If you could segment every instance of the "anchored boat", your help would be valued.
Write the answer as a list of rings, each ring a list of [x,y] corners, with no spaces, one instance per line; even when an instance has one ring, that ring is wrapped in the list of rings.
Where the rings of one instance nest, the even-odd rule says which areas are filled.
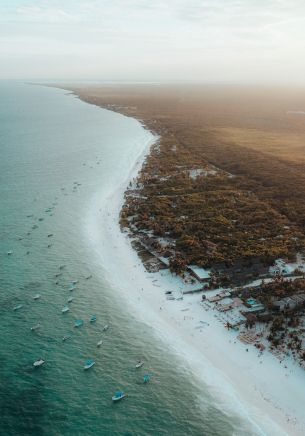
[[[85,363],[84,370],[87,370],[93,367],[95,364],[94,360],[90,359],[88,359]]]
[[[12,309],[15,311],[16,311],[22,308],[23,306],[24,305],[20,304],[16,306]]]
[[[143,377],[143,381],[144,383],[148,383],[150,380],[150,375],[149,374],[145,374]]]
[[[115,402],[119,401],[126,397],[126,394],[125,393],[121,391],[117,391],[114,395],[113,397],[112,395],[112,401]]]
[[[83,325],[83,321],[81,320],[76,320],[74,326],[74,327],[78,328],[82,326]]]
[[[39,367],[42,366],[45,362],[46,361],[41,358],[39,359],[33,363],[34,368],[35,367]]]

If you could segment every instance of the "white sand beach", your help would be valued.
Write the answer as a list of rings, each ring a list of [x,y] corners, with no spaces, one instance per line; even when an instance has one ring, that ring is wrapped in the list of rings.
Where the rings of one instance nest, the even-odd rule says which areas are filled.
[[[287,435],[305,435],[305,417],[304,413],[305,395],[305,371],[290,359],[282,363],[267,350],[261,355],[254,346],[244,344],[237,339],[238,332],[226,330],[216,311],[201,304],[201,294],[190,294],[179,300],[167,300],[165,292],[170,290],[179,295],[183,289],[190,289],[190,284],[185,284],[179,277],[173,276],[167,269],[156,273],[147,273],[125,232],[121,232],[119,225],[119,215],[123,202],[125,190],[129,182],[138,172],[149,149],[152,137],[148,135],[147,143],[143,143],[143,152],[135,161],[127,180],[124,171],[121,178],[111,192],[98,193],[93,199],[87,218],[87,234],[110,284],[118,293],[125,305],[137,319],[153,327],[154,333],[164,341],[164,350],[170,347],[183,365],[187,364],[197,380],[205,383],[221,409],[228,414],[236,414],[244,418],[248,423],[249,432],[241,434]]]

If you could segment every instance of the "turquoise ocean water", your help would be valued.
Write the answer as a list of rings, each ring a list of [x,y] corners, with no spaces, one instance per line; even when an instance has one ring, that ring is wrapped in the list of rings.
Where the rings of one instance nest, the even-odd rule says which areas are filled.
[[[92,196],[102,188],[109,189],[140,152],[148,135],[137,121],[84,103],[62,90],[19,83],[0,82],[0,321],[0,435],[218,435],[249,434],[238,420],[224,414],[216,405],[204,386],[197,386],[190,373],[170,353],[165,344],[158,342],[147,326],[130,317],[112,296],[116,290],[111,288],[91,257],[90,247],[84,239],[85,216]],[[111,397],[118,388],[128,392],[128,398],[117,404],[112,404]],[[89,371],[83,371],[84,360],[93,358],[97,364]],[[60,312],[71,295],[74,299],[67,314]],[[135,363],[139,357],[146,360],[145,368],[136,371]],[[46,361],[44,366],[34,370],[33,362],[41,357]],[[142,379],[145,371],[153,375],[151,382],[144,386]],[[73,327],[75,319],[83,319],[84,325],[78,329]],[[69,292],[70,282],[78,280],[74,290]],[[89,320],[94,313],[98,320],[91,325]],[[40,323],[40,329],[31,332],[31,327]],[[102,332],[103,324],[109,324],[109,331]],[[37,302],[32,298],[36,293],[42,296]],[[72,335],[66,342],[62,341],[63,335]],[[19,304],[23,307],[16,312],[12,309]],[[101,338],[104,342],[99,349],[96,345]]]

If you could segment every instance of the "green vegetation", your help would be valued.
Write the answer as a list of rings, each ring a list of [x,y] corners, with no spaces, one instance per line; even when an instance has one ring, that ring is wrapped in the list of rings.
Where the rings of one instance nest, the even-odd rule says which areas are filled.
[[[243,269],[259,259],[262,265],[269,265],[278,257],[294,258],[296,252],[304,250],[305,228],[305,175],[304,118],[288,113],[291,108],[303,108],[304,90],[256,87],[185,85],[127,85],[123,86],[88,86],[74,90],[84,100],[140,119],[161,137],[160,144],[153,149],[140,175],[138,188],[135,193],[127,193],[126,204],[122,214],[122,226],[129,226],[140,238],[146,232],[155,239],[166,238],[167,246],[162,244],[159,251],[169,257],[171,269],[178,273],[189,263],[207,266],[226,264],[229,268],[238,265]],[[258,267],[254,274],[261,274]]]
[[[304,248],[304,236],[299,227],[291,222],[288,216],[276,209],[266,198],[262,199],[257,194],[260,184],[241,175],[232,174],[226,171],[232,169],[227,161],[225,171],[210,164],[206,159],[206,154],[202,151],[195,152],[179,144],[177,140],[165,137],[158,145],[154,147],[138,178],[138,195],[130,196],[128,191],[125,207],[122,212],[122,224],[127,220],[139,231],[151,232],[155,237],[165,237],[173,242],[174,249],[171,256],[172,269],[178,270],[189,264],[211,267],[218,263],[222,262],[229,266],[240,260],[259,258],[263,264],[271,264],[276,258],[283,257],[293,258],[296,252]],[[164,251],[170,247],[163,247]]]

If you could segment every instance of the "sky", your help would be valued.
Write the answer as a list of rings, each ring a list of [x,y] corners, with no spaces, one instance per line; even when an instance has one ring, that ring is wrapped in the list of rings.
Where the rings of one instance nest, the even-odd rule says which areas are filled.
[[[56,79],[118,81],[167,81],[224,82],[268,82],[305,83],[305,0],[9,0],[0,0],[0,79]]]

